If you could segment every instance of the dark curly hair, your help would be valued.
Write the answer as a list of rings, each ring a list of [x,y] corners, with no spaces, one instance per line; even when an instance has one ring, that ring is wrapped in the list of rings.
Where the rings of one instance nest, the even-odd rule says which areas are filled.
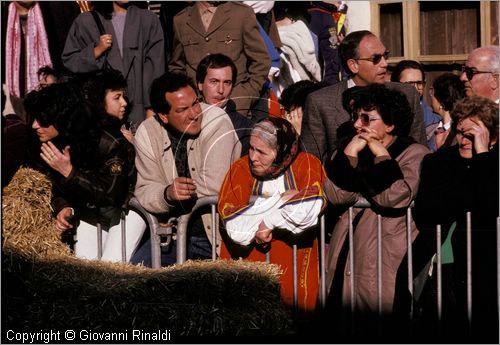
[[[394,125],[391,135],[404,136],[408,136],[413,120],[414,115],[405,95],[398,91],[389,89],[384,84],[373,84],[365,87],[352,87],[343,92],[343,107],[350,113],[357,112],[360,110],[370,111],[375,110],[379,113],[383,121],[387,125]]]
[[[63,82],[52,84],[39,90],[32,91],[26,95],[24,102],[24,106],[27,113],[30,125],[36,119],[42,127],[47,127],[53,125],[57,130],[62,141],[70,145],[71,160],[74,165],[80,167],[86,167],[92,162],[96,152],[101,134],[100,125],[97,116],[92,113],[87,107],[78,86],[71,82]]]
[[[456,132],[456,128],[459,122],[471,117],[476,117],[484,123],[490,134],[490,139],[498,138],[499,128],[499,106],[491,100],[483,97],[475,96],[466,97],[456,102],[455,106],[451,113],[452,120],[452,127]]]
[[[447,111],[451,111],[455,103],[459,100],[465,97],[465,87],[459,76],[452,73],[444,73],[436,78],[433,82],[434,97],[436,98],[443,108],[443,109]]]

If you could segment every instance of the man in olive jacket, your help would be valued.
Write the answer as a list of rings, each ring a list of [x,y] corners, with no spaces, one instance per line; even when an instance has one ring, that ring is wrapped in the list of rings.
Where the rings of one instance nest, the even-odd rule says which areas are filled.
[[[250,109],[251,104],[259,97],[271,66],[271,61],[260,32],[254,12],[249,6],[236,2],[203,2],[197,2],[192,6],[184,9],[174,17],[174,26],[173,53],[169,65],[169,70],[183,72],[195,80],[197,65],[208,54],[220,53],[229,56],[235,63],[238,72],[236,83],[232,92],[232,97],[236,104],[236,109],[243,113]]]

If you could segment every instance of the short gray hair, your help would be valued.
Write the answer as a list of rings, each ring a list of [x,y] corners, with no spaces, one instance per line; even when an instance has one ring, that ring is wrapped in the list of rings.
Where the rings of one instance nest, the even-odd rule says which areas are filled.
[[[276,150],[278,149],[277,131],[273,123],[269,121],[261,121],[254,126],[250,134],[258,137],[262,140],[273,149]]]

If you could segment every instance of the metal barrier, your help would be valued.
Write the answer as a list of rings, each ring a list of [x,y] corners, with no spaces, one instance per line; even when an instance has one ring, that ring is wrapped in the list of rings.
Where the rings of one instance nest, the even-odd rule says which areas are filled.
[[[211,241],[212,247],[212,260],[216,259],[216,237],[219,230],[219,222],[217,208],[218,196],[210,196],[199,198],[190,213],[180,216],[177,220],[177,229],[176,233],[177,249],[176,247],[177,263],[182,263],[186,261],[187,255],[187,240],[188,224],[192,214],[197,210],[204,206],[211,205],[211,219],[212,237]],[[172,227],[162,227],[155,216],[144,209],[140,204],[136,198],[132,198],[129,204],[146,217],[148,225],[150,229],[152,261],[152,268],[161,268],[161,247],[169,244],[173,237]],[[321,307],[324,308],[326,301],[325,262],[325,221],[324,216],[320,216],[320,241],[319,245],[320,265],[320,289],[318,298]],[[294,309],[296,309],[298,304],[297,246],[293,244],[293,255]],[[266,262],[270,262],[269,251],[266,255]],[[165,242],[161,242],[164,237],[168,238]]]
[[[125,217],[125,213],[123,210],[120,215],[121,237],[121,252],[122,260],[121,260],[124,264],[127,260],[126,259],[126,230]],[[101,260],[102,256],[103,249],[102,236],[102,225],[99,223],[97,223],[97,256],[98,260]]]
[[[354,273],[354,259],[353,208],[370,208],[370,203],[364,199],[362,199],[348,209],[348,215],[349,227],[348,231],[349,241],[349,263],[350,277],[351,330],[354,330],[354,321],[353,317],[355,308],[354,297],[355,286]],[[472,236],[471,213],[467,211],[466,216],[466,266],[467,274],[466,285],[467,307],[467,317],[470,336],[472,320],[472,249]],[[436,307],[438,322],[438,333],[440,333],[443,312],[442,311],[443,307],[442,260],[441,245],[442,247],[441,234],[442,227],[439,223],[436,227],[436,276],[437,288]],[[381,271],[382,265],[382,253],[381,249],[382,245],[381,237],[382,227],[382,217],[377,215],[377,308],[379,319],[380,320],[382,316],[382,299],[381,295],[382,287]],[[413,300],[413,259],[411,229],[412,219],[411,210],[413,202],[407,210],[406,222],[407,238],[408,278],[408,290]],[[497,261],[497,283],[498,297],[497,301],[499,317],[500,321],[500,268],[498,264],[500,261],[500,222],[497,216],[496,223]],[[414,306],[412,302],[410,309],[410,327],[409,331],[411,336],[414,317]]]

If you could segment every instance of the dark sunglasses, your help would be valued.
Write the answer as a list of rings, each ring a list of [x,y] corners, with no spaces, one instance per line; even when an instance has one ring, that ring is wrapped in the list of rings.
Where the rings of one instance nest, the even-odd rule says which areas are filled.
[[[368,126],[372,121],[381,120],[381,117],[370,117],[370,115],[365,113],[362,113],[358,114],[357,112],[353,112],[351,115],[351,120],[353,123],[357,121],[358,119],[359,118],[364,126]]]
[[[474,75],[479,74],[487,73],[491,73],[493,74],[496,72],[486,71],[482,71],[475,69],[477,68],[466,66],[462,66],[462,70],[461,71],[466,74],[466,76],[469,81],[473,79]]]
[[[368,58],[358,58],[354,60],[363,60],[372,62],[375,65],[379,64],[383,57],[386,61],[389,57],[389,51],[386,51],[382,54],[375,54]]]

